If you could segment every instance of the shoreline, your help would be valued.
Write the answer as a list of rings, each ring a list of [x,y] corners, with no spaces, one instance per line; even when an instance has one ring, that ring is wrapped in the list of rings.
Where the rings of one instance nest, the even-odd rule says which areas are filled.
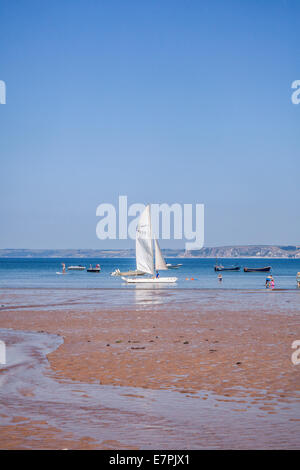
[[[2,449],[118,449],[252,449],[258,447],[262,449],[299,449],[300,418],[297,419],[298,403],[286,399],[276,404],[266,403],[267,396],[257,389],[256,394],[263,397],[264,404],[251,398],[247,400],[247,392],[242,398],[203,391],[194,392],[190,390],[156,390],[143,388],[84,383],[59,377],[50,370],[46,358],[59,349],[62,343],[61,336],[47,333],[0,329],[0,333],[10,345],[10,352],[17,346],[18,354],[14,351],[12,364],[0,370],[0,377],[4,378],[10,402],[9,407],[3,402],[3,384],[0,391],[0,440]],[[39,412],[34,404],[37,399],[43,411]],[[209,429],[213,422],[213,434]],[[57,405],[61,411],[58,415]]]
[[[182,393],[165,390],[153,390],[96,384],[88,384],[65,380],[61,381],[52,373],[46,360],[46,351],[56,351],[62,339],[45,333],[0,330],[10,347],[11,364],[4,370],[6,391],[9,397],[5,405],[0,400],[0,429],[1,447],[8,449],[127,449],[196,449],[253,448],[256,440],[261,448],[297,448],[298,444],[297,435],[299,427],[295,414],[297,409],[295,405],[285,404],[275,413],[254,403],[247,405],[245,400],[235,399],[206,392],[190,393]],[[272,438],[272,430],[275,426],[280,431]],[[3,385],[0,389],[0,395],[3,399]],[[290,423],[288,429],[284,426],[286,422]],[[209,430],[213,422],[213,433]],[[39,406],[34,406],[37,399]]]
[[[216,432],[220,438],[214,448],[233,448],[236,441],[236,448],[253,448],[261,443],[268,429],[265,448],[278,448],[284,434],[284,447],[300,445],[300,417],[290,412],[298,407],[300,397],[299,388],[300,368],[291,364],[291,343],[300,336],[299,299],[296,292],[282,292],[272,296],[267,292],[249,292],[236,296],[230,293],[205,291],[188,300],[186,291],[181,299],[174,303],[172,291],[154,292],[143,289],[132,304],[127,290],[121,299],[123,305],[109,306],[109,298],[88,305],[86,297],[76,299],[82,303],[59,305],[59,297],[54,307],[47,305],[42,310],[39,305],[13,310],[0,310],[0,328],[11,328],[36,334],[60,334],[64,341],[57,349],[47,354],[52,375],[59,386],[74,384],[75,390],[94,387],[102,394],[116,394],[116,407],[122,393],[126,396],[125,408],[131,400],[136,404],[150,400],[147,407],[153,411],[152,397],[159,408],[145,420],[163,420],[156,431],[160,433],[166,424],[165,412],[170,405],[168,420],[176,420],[176,412],[171,406],[171,402],[182,396],[181,413],[190,412],[190,426],[181,430],[182,438],[191,443],[191,449],[212,446],[211,438],[199,429],[214,416],[216,423]],[[17,422],[2,427],[0,418],[0,437],[11,435],[8,441],[13,449],[15,435],[24,443],[34,428],[19,419],[30,416],[25,411],[11,417]],[[55,438],[63,433],[64,425],[51,427],[51,420],[44,419],[43,428],[51,429],[49,441],[42,430],[44,447],[60,441]],[[68,445],[73,448],[106,448],[102,441],[80,441],[79,437],[70,441]],[[120,430],[121,437],[109,448],[128,448],[133,442]],[[118,410],[108,412],[110,420],[118,419],[124,431],[126,424]],[[232,427],[230,434],[224,435],[222,427],[229,419]],[[201,426],[192,417],[196,412],[203,413]],[[143,440],[136,435],[137,448],[146,448]],[[84,433],[93,440],[92,429],[87,426]],[[170,434],[169,448],[179,441]],[[244,429],[239,429],[239,436],[235,435],[235,428],[242,421]],[[77,408],[76,399],[72,398],[68,406]],[[38,390],[21,387],[31,393],[39,394]],[[88,400],[84,395],[90,396],[90,392],[82,391],[83,401]],[[134,414],[133,421],[140,424],[140,418]],[[279,425],[278,429],[269,427],[274,421]],[[289,438],[291,425],[294,429],[294,437]],[[192,403],[202,404],[194,409]],[[26,291],[21,295],[26,302]],[[105,432],[111,434],[110,426]],[[105,407],[110,408],[107,400]]]
[[[94,289],[101,296],[88,300],[80,297],[80,290],[74,289],[79,294],[78,298],[64,298],[65,291],[74,291],[69,289],[63,289],[51,304],[46,297],[44,303],[32,303],[32,297],[28,297],[28,303],[18,304],[19,299],[15,297],[11,299],[13,303],[0,308],[0,326],[23,330],[38,331],[42,330],[54,334],[58,333],[64,336],[65,342],[58,353],[54,354],[50,359],[52,366],[66,375],[80,380],[81,373],[85,380],[94,380],[94,376],[101,375],[103,366],[109,373],[102,383],[130,385],[149,386],[146,373],[138,374],[140,360],[130,354],[135,343],[144,349],[140,350],[149,363],[156,378],[150,382],[157,388],[174,387],[171,376],[159,377],[161,369],[154,370],[155,361],[160,359],[161,355],[169,361],[174,370],[174,376],[183,367],[189,371],[199,369],[199,377],[206,375],[205,386],[214,390],[213,381],[209,377],[216,364],[226,363],[231,356],[232,360],[225,378],[220,373],[220,380],[231,380],[234,375],[242,375],[245,383],[247,377],[235,370],[235,362],[242,362],[247,371],[251,373],[251,367],[247,363],[244,349],[256,343],[255,354],[251,359],[253,367],[258,367],[256,363],[265,349],[266,355],[264,362],[273,361],[280,344],[284,355],[281,361],[290,372],[294,372],[299,378],[300,369],[296,370],[290,363],[292,337],[300,336],[300,321],[298,314],[299,291],[237,291],[240,295],[235,299],[230,295],[236,291],[225,291],[186,289],[174,305],[174,301],[178,291],[169,289],[161,291],[142,289],[137,291],[121,289],[115,293],[123,294],[118,303],[111,305],[110,297],[101,297],[116,291],[116,289]],[[91,373],[79,371],[80,356],[75,352],[79,350],[89,358]],[[189,388],[200,389],[204,381],[192,375],[186,381]],[[125,377],[123,368],[128,364],[135,368],[134,378]],[[22,297],[30,292],[34,297],[36,289],[19,289],[17,294]],[[281,302],[283,295],[290,311],[286,312]],[[197,361],[208,362],[202,371],[197,365]],[[194,296],[190,300],[190,304],[186,304],[185,296]],[[255,382],[253,377],[248,381],[249,389]],[[272,344],[275,348],[264,348],[264,343]],[[129,294],[127,305],[121,305]],[[247,305],[250,298],[253,306]],[[66,368],[69,358],[72,363]],[[53,288],[44,291],[54,292]],[[216,352],[212,361],[212,352]],[[263,362],[259,368],[265,368]],[[88,293],[90,289],[81,290]]]
[[[136,259],[135,255],[129,256],[102,256],[98,255],[92,256],[76,256],[62,255],[60,256],[40,256],[42,257],[34,256],[24,256],[26,257],[18,256],[0,256],[0,260],[13,259],[31,260],[38,259],[75,259],[83,260],[84,259],[108,259],[113,260],[122,259]],[[212,259],[216,260],[217,257],[219,260],[226,259],[252,259],[281,260],[299,260],[300,257],[294,257],[282,256],[278,257],[252,256],[193,256],[186,256],[182,255],[172,256],[165,255],[165,258],[170,259]]]

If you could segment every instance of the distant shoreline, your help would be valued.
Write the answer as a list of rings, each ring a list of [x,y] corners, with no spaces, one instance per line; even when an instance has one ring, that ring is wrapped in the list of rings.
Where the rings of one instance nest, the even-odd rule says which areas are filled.
[[[191,252],[187,252],[183,249],[161,249],[166,258],[193,259],[199,258],[200,259],[245,259],[249,258],[258,259],[300,259],[300,246],[286,245],[288,246],[278,245],[247,245],[243,246],[233,246],[205,247],[200,250],[196,250]],[[118,258],[135,258],[135,249],[108,249],[104,250],[88,249],[0,249],[0,259],[15,258],[31,259],[38,258],[74,258],[78,259],[99,258],[107,258],[111,259]]]

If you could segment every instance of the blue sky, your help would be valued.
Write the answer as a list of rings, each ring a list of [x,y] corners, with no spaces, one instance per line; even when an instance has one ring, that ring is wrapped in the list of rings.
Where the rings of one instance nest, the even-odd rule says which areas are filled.
[[[205,203],[205,245],[240,244],[300,244],[299,190],[300,106],[291,103],[291,83],[300,77],[300,5],[298,0],[230,0],[226,1],[172,0],[119,1],[84,0],[20,1],[0,0],[0,77],[7,85],[7,104],[0,106],[0,159],[1,179],[0,194],[0,248],[100,248],[133,246],[133,242],[101,241],[96,238],[96,207],[103,202],[117,203],[119,194],[128,196],[128,202]],[[164,242],[163,246],[175,246],[169,242]]]

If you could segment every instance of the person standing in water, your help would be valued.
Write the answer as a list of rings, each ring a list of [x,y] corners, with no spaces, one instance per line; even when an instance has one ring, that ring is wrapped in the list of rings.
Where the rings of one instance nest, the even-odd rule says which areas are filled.
[[[266,280],[265,284],[266,288],[274,288],[275,282],[274,284],[274,280],[272,276],[273,275],[271,275],[267,277]]]
[[[160,278],[158,277],[160,276],[158,271],[156,271],[156,279]]]
[[[218,276],[219,283],[220,282],[222,282],[222,278],[223,280],[221,272]]]
[[[65,274],[66,273],[65,264],[66,263],[62,263],[62,273]]]

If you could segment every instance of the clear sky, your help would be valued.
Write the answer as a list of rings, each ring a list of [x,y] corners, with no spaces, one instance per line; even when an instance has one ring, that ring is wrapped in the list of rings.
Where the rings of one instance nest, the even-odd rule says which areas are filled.
[[[1,174],[0,197],[0,248],[100,248],[134,246],[133,242],[101,241],[96,238],[96,207],[103,202],[117,203],[119,194],[128,196],[128,202],[205,203],[205,245],[240,244],[300,244],[300,149],[300,106],[291,103],[292,82],[300,78],[300,2],[296,0],[66,0],[0,0],[0,79],[7,83],[6,105],[0,105],[0,166]],[[164,241],[163,246],[173,245]]]

